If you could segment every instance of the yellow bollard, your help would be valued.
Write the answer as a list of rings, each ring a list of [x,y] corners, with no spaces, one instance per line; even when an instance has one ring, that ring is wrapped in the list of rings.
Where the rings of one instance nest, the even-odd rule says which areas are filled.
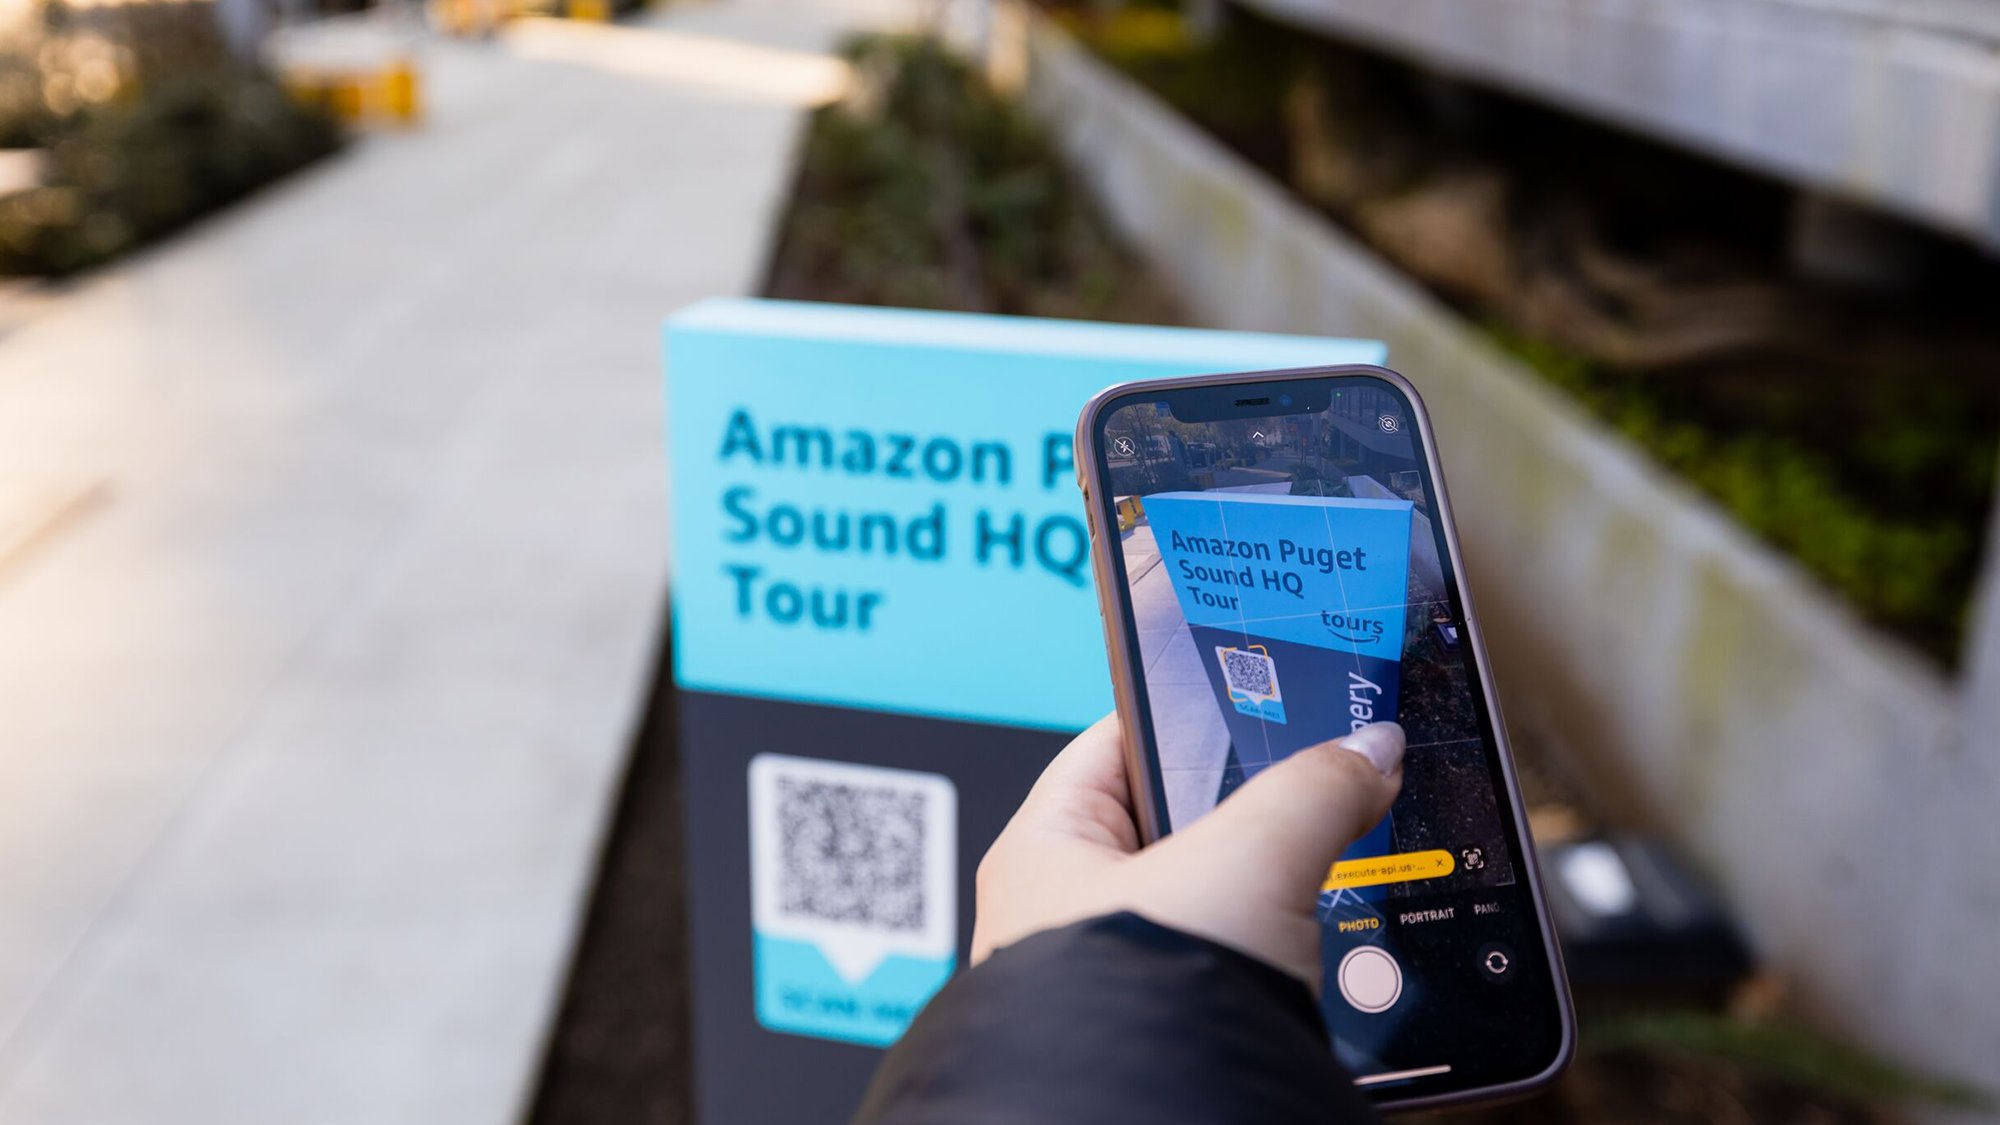
[[[282,81],[283,87],[293,100],[312,109],[330,112],[326,83],[320,74],[300,68],[284,73]]]
[[[414,124],[420,117],[420,88],[419,75],[413,60],[406,56],[398,56],[380,74],[378,89],[379,104],[387,117],[400,124]]]
[[[466,36],[474,33],[474,8],[472,0],[434,0],[434,17],[440,29],[446,34],[456,36]]]
[[[328,106],[335,117],[343,121],[354,122],[362,118],[365,108],[365,91],[361,77],[352,71],[341,71],[331,75],[327,84]]]

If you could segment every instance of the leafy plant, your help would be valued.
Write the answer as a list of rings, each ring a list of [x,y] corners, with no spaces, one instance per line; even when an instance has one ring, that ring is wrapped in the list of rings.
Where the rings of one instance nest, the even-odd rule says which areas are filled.
[[[46,183],[0,198],[0,274],[65,274],[97,265],[231,202],[337,147],[341,137],[331,120],[294,102],[266,75],[234,58],[222,44],[206,4],[135,4],[119,10],[123,22],[82,24],[58,4],[46,9],[43,27],[0,58],[0,134],[47,151]]]
[[[1787,1081],[1804,1088],[1858,1102],[1915,1101],[1962,1109],[1990,1111],[1995,1106],[1988,1093],[1965,1084],[1913,1073],[1870,1054],[1798,1026],[1770,1020],[1745,1020],[1699,1011],[1671,1011],[1602,1018],[1587,1022],[1582,1033],[1582,1049],[1598,1053],[1623,1052],[1660,1053],[1704,1056]]]
[[[1489,321],[1490,335],[1541,374],[1568,390],[1609,423],[1723,505],[1744,525],[1789,553],[1869,618],[1907,637],[1948,664],[1954,659],[1979,558],[1979,522],[1940,502],[1940,496],[1971,496],[1982,505],[2000,449],[2000,442],[1974,403],[1955,404],[1932,382],[1928,402],[1908,380],[1877,393],[1900,396],[1892,405],[1867,396],[1856,401],[1828,438],[1780,425],[1704,421],[1702,404],[1677,401],[1672,383],[1629,373],[1619,373]],[[1830,445],[1844,453],[1844,465],[1827,452]]]
[[[989,89],[976,73],[934,41],[922,37],[868,36],[851,41],[843,50],[858,77],[850,96],[815,115],[771,284],[773,294],[917,307],[1143,321],[1173,320],[1172,306],[1117,244],[1066,176],[1060,158],[1034,120]]]

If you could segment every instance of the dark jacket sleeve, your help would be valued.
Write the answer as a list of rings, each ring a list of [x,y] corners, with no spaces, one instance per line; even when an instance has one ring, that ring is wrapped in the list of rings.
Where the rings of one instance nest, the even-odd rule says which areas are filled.
[[[1246,955],[1123,912],[1031,936],[957,977],[936,995],[879,1067],[853,1125],[1220,1125],[1336,1125],[1379,1120],[1334,1058],[1312,996],[1301,982]]]

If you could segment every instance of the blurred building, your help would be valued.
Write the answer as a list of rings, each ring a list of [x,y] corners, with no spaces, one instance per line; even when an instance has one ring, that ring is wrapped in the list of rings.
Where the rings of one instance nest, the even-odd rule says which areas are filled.
[[[1245,0],[1274,17],[1395,54],[1443,72],[1491,84],[1782,178],[1821,198],[1829,208],[1855,202],[1968,238],[1991,249],[2000,245],[2000,6],[1982,0],[1704,0],[1649,5],[1601,0],[1557,4],[1538,0]],[[1865,217],[1818,221],[1814,236],[1837,241],[1827,252],[1866,253],[1847,245],[1871,237]]]

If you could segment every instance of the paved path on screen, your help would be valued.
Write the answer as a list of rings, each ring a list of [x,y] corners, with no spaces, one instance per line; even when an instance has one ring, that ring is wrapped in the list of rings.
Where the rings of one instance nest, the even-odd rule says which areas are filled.
[[[432,118],[411,135],[382,136],[85,286],[0,338],[0,1123],[498,1123],[518,1119],[556,1003],[598,843],[659,640],[667,552],[657,323],[682,302],[756,286],[802,110],[840,69],[817,51],[861,16],[789,0],[742,0],[674,8],[638,27],[525,24],[496,44],[427,44]]]
[[[1156,731],[1173,731],[1176,742],[1167,756],[1171,766],[1161,771],[1170,818],[1182,825],[1214,808],[1230,745],[1230,735],[1216,704],[1214,692],[1173,588],[1173,577],[1162,561],[1149,522],[1124,535],[1121,542],[1132,592],[1140,652]]]

